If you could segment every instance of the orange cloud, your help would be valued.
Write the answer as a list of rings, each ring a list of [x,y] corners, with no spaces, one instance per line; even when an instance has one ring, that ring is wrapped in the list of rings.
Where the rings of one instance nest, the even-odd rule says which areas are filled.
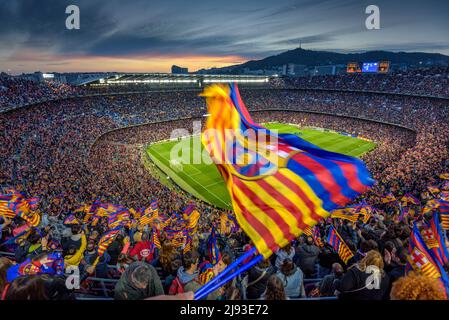
[[[62,56],[30,51],[23,51],[15,54],[5,61],[0,61],[0,69],[8,70],[12,73],[16,73],[36,71],[57,72],[107,72],[111,71],[122,72],[170,72],[171,66],[175,64],[180,66],[189,68],[189,71],[195,71],[203,68],[222,67],[243,63],[248,60],[242,57],[233,55],[227,56],[200,55],[170,56],[141,55],[137,56],[113,57],[85,56]]]

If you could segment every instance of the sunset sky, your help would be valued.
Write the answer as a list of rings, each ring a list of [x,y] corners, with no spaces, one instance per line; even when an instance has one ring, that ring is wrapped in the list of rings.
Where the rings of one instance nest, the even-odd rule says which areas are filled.
[[[302,42],[303,48],[344,52],[374,50],[438,52],[449,55],[449,0],[410,1],[388,0],[365,1],[361,0],[330,0],[326,1],[306,0],[229,0],[220,2],[201,0],[130,0],[126,1],[68,0],[5,0],[0,2],[0,70],[15,74],[25,72],[43,71],[52,72],[81,71],[158,72],[169,72],[172,64],[188,67],[191,72],[202,68],[219,67],[241,63],[251,59],[258,59],[295,48]],[[66,30],[65,25],[65,7],[71,4],[79,5],[81,13],[81,30]],[[371,4],[379,5],[381,12],[381,30],[367,30],[365,26],[365,7]]]

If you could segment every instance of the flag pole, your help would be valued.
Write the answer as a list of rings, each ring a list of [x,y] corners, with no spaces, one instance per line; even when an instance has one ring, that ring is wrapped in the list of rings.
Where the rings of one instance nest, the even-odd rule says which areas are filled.
[[[255,247],[252,247],[252,248],[233,262],[228,266],[219,274],[215,277],[210,280],[210,281],[194,293],[196,294],[200,294],[201,292],[205,291],[215,283],[225,276],[231,271],[237,267],[242,262],[247,259],[252,257],[257,251]]]
[[[195,293],[194,300],[199,300],[203,298],[212,292],[213,292],[222,286],[236,277],[243,272],[247,270],[264,259],[262,255],[259,255],[255,257],[249,262],[229,275],[219,282],[214,284],[213,286],[209,286],[209,289],[200,291],[202,288],[196,292]]]

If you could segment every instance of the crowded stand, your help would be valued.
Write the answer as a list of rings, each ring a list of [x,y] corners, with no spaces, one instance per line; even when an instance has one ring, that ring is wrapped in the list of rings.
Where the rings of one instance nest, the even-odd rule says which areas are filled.
[[[20,106],[39,102],[54,99],[72,96],[80,93],[82,91],[79,88],[63,83],[55,81],[46,81],[40,82],[18,78],[15,78],[4,74],[0,74],[0,111]]]
[[[197,199],[177,187],[170,188],[160,182],[146,166],[145,145],[169,138],[174,129],[184,128],[190,131],[194,120],[204,121],[206,106],[198,91],[176,91],[81,97],[65,100],[50,101],[2,113],[0,120],[0,186],[0,294],[4,300],[113,299],[126,300],[149,299],[193,299],[193,293],[209,282],[251,248],[251,241],[239,226],[233,212],[219,209]],[[444,276],[448,266],[446,235],[449,224],[446,218],[449,198],[449,99],[340,91],[288,90],[284,87],[277,89],[242,89],[241,94],[256,123],[281,122],[348,133],[376,142],[377,148],[361,157],[377,184],[345,208],[338,210],[271,256],[205,296],[209,300],[275,300],[296,299],[409,300],[447,299]],[[291,88],[385,91],[391,93],[448,96],[448,68],[397,74],[369,76],[369,81],[356,79],[357,75],[330,77],[297,78],[286,84]],[[78,89],[67,86],[54,87],[0,78],[0,107],[70,96]],[[416,259],[429,257],[415,255],[415,240],[421,235],[433,243],[442,268],[430,273],[417,271]],[[378,267],[380,278],[377,288],[367,288],[366,283],[370,266]],[[79,286],[66,286],[74,269],[79,271]],[[335,233],[345,254],[326,239]]]
[[[342,75],[329,75],[305,77],[289,78],[279,80],[272,83],[276,86],[309,89],[349,90],[350,91],[356,90],[363,91],[375,91],[402,94],[449,97],[449,67],[434,67],[425,69],[413,69],[405,71],[397,71],[385,74],[369,74],[349,73]]]

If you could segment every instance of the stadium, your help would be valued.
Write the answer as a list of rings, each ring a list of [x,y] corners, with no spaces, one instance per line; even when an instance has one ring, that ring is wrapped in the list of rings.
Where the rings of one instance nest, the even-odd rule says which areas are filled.
[[[360,61],[359,68],[348,58],[343,73],[297,76],[277,74],[266,75],[198,72],[185,74],[125,72],[91,75],[72,83],[51,79],[36,80],[0,73],[0,293],[3,300],[139,300],[155,298],[165,300],[447,300],[449,289],[447,239],[449,224],[449,71],[447,64],[394,69],[392,63],[379,54],[374,65],[383,67],[372,71],[373,62]],[[204,130],[221,121],[248,127],[264,128],[294,150],[276,174],[266,174],[261,165],[254,177],[246,173],[247,166],[216,164],[216,153],[204,145]],[[369,267],[378,269],[379,280],[374,289],[368,285]],[[180,146],[188,160],[173,157],[173,150]],[[219,103],[226,116],[218,116],[213,103]],[[292,158],[299,163],[297,171],[288,165]],[[199,154],[208,161],[192,161]],[[224,281],[227,272],[237,273]]]

